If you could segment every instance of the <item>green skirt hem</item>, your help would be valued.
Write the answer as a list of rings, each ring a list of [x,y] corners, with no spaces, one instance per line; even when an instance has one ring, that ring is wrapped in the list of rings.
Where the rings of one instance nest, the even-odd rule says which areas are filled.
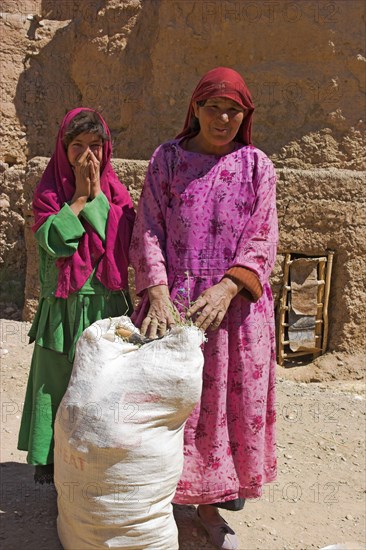
[[[58,407],[66,391],[73,367],[67,356],[42,347],[36,344],[33,353],[31,368],[28,381],[17,446],[19,450],[28,451],[27,460],[28,464],[43,465],[53,463],[53,449],[54,445],[53,436],[55,418]]]

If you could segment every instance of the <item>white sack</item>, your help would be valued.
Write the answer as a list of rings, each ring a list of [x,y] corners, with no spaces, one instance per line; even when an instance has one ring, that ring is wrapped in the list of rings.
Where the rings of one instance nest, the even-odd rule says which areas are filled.
[[[203,357],[200,347],[204,336],[196,327],[175,327],[166,337],[138,347],[115,336],[115,325],[129,326],[137,331],[127,317],[100,320],[86,329],[78,342],[73,371],[67,391],[59,407],[55,424],[55,483],[58,494],[58,532],[61,543],[66,550],[83,550],[108,548],[136,550],[178,550],[178,537],[171,504],[183,467],[183,426],[201,395]]]

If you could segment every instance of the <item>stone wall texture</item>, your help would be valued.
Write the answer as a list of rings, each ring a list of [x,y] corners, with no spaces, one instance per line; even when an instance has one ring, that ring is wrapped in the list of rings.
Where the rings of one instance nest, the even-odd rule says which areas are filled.
[[[31,232],[31,195],[47,159],[52,152],[59,124],[68,109],[82,105],[100,109],[111,128],[117,169],[137,202],[148,158],[159,143],[174,136],[182,127],[190,94],[201,75],[214,66],[227,65],[242,73],[252,91],[256,107],[253,138],[255,144],[272,158],[279,173],[278,198],[281,237],[280,252],[272,283],[276,293],[281,279],[283,253],[287,250],[307,254],[323,253],[328,248],[335,250],[330,311],[330,349],[352,351],[362,345],[362,324],[365,316],[362,303],[362,270],[366,241],[361,203],[365,166],[365,68],[364,32],[365,9],[363,0],[211,0],[1,0],[0,29],[2,43],[0,187],[0,301],[7,316],[18,316],[24,300],[24,285],[27,278],[23,316],[30,319],[37,300],[36,250]]]

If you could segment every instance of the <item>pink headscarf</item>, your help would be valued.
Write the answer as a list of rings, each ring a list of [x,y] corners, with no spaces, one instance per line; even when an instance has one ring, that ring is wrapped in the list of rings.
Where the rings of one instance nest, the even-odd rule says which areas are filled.
[[[194,115],[193,102],[198,101],[205,100],[216,97],[223,97],[231,99],[237,102],[243,109],[249,110],[241,125],[234,140],[247,145],[252,144],[251,137],[252,118],[254,107],[250,93],[242,77],[235,70],[224,67],[218,67],[205,74],[199,82],[192,95],[183,130],[176,138],[195,135],[199,132],[193,132],[191,126]]]
[[[85,233],[80,239],[78,248],[72,256],[58,259],[56,263],[59,271],[57,288],[55,293],[55,297],[66,298],[72,293],[80,290],[87,280],[96,266],[96,277],[105,287],[111,290],[120,290],[128,287],[128,252],[134,218],[133,204],[126,188],[119,180],[112,167],[110,162],[112,151],[111,141],[105,141],[103,145],[103,158],[101,164],[101,188],[109,202],[110,206],[106,229],[105,243],[86,220],[80,217],[80,221],[84,227]],[[72,119],[82,111],[93,111],[86,108],[76,108],[67,113],[63,120],[57,137],[56,148],[34,193],[33,204],[35,223],[32,228],[35,233],[49,216],[58,213],[65,203],[71,201],[75,191],[75,177],[67,156],[63,141],[64,134]],[[109,138],[110,132],[103,118],[97,113]]]

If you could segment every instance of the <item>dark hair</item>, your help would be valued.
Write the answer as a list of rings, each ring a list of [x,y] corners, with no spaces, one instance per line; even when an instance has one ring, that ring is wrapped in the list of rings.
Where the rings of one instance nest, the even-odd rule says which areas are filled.
[[[192,119],[190,127],[190,129],[192,132],[196,132],[198,133],[200,129],[200,126],[198,118],[195,116],[193,116]],[[206,101],[207,100],[199,100],[201,101],[197,101],[197,105],[201,107],[205,105]]]
[[[63,143],[66,149],[67,149],[70,143],[80,134],[85,132],[90,133],[97,134],[101,138],[103,143],[109,140],[109,137],[106,132],[103,126],[101,119],[95,111],[81,111],[72,119],[70,123],[66,129],[63,139]]]

